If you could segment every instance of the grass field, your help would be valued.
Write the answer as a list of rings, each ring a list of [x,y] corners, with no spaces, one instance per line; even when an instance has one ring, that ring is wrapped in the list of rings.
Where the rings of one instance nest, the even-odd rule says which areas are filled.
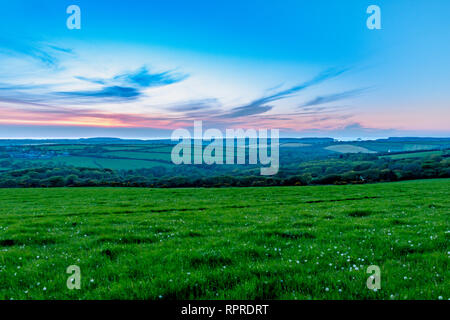
[[[42,166],[49,165],[50,162],[60,165],[80,167],[97,168],[101,169],[106,168],[116,170],[130,170],[146,168],[161,167],[169,168],[174,166],[171,160],[171,151],[173,146],[165,144],[113,145],[103,145],[96,150],[91,150],[96,147],[92,145],[81,145],[77,144],[73,145],[38,145],[39,151],[55,151],[60,153],[48,158],[19,158],[13,159],[13,163],[19,163],[27,161],[35,165]],[[61,152],[66,152],[66,154],[61,154]]]
[[[417,152],[400,154],[391,155],[381,156],[384,157],[392,159],[398,159],[417,158],[427,157],[430,156],[435,155],[439,156],[443,154],[445,152],[441,151],[425,151],[421,152]]]
[[[0,189],[0,299],[307,299],[450,299],[450,288],[448,262],[449,248],[450,179],[381,184],[342,186],[200,189],[77,188],[31,189]],[[368,265],[378,265],[381,269],[381,290],[374,292],[366,287]],[[81,290],[68,290],[66,268],[77,264],[81,269]]]
[[[376,153],[376,152],[363,147],[351,145],[335,145],[327,147],[324,149],[341,153]]]

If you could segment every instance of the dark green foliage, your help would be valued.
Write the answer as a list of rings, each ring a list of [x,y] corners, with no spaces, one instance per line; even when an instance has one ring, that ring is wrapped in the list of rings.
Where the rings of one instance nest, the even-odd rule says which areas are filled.
[[[258,175],[259,169],[245,170],[241,169],[221,176],[222,167],[227,170],[228,166],[218,166],[214,169],[208,168],[203,170],[189,165],[168,169],[161,167],[131,170],[120,170],[85,168],[62,166],[38,167],[0,172],[0,187],[59,187],[66,186],[70,187],[101,186],[181,188],[186,187],[241,187],[264,186],[294,186],[330,184],[356,184],[418,179],[439,178],[450,178],[450,159],[433,156],[428,157],[399,159],[381,158],[373,162],[359,161],[362,157],[374,157],[370,155],[346,155],[345,159],[337,159],[333,158],[302,163],[298,169],[291,171],[282,168],[277,175],[268,177]]]

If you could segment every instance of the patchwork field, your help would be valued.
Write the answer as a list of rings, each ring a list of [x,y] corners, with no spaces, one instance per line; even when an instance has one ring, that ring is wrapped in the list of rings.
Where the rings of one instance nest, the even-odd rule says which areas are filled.
[[[85,167],[98,169],[129,170],[149,169],[160,167],[170,170],[178,167],[172,163],[171,154],[175,143],[168,140],[142,141],[134,140],[92,140],[86,139],[84,140],[60,141],[26,141],[12,143],[6,140],[0,140],[0,171],[40,166],[62,166]],[[306,161],[317,160],[326,160],[332,157],[338,157],[344,154],[363,154],[368,156],[373,155],[394,160],[414,158],[422,158],[434,155],[441,155],[446,156],[450,147],[450,140],[445,138],[424,142],[417,137],[417,141],[393,141],[387,140],[340,142],[329,139],[281,139],[279,144],[280,164],[282,169],[295,169],[297,165]],[[257,144],[246,146],[246,154],[251,150],[256,150]],[[204,145],[210,144],[204,141]],[[192,152],[196,152],[193,147]]]
[[[90,188],[0,189],[0,299],[321,299],[450,299],[449,267],[449,247],[450,179],[380,184],[339,186],[198,189]],[[368,265],[378,265],[381,269],[381,289],[375,292],[366,288]],[[66,268],[75,264],[81,268],[81,290],[68,290]]]

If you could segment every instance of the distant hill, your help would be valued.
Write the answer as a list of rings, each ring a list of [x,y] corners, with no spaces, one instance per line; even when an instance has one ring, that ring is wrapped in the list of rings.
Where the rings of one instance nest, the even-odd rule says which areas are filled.
[[[414,142],[412,141],[421,142],[431,142],[446,141],[450,141],[450,137],[446,138],[423,137],[422,137],[390,137],[386,139],[377,139],[376,141],[398,142]]]
[[[171,143],[171,139],[147,140],[132,139],[110,138],[104,138],[91,138],[69,139],[0,139],[0,146],[8,146],[31,145],[42,145],[49,144],[62,145],[85,144],[153,144],[153,143],[157,144],[163,142],[167,144]]]

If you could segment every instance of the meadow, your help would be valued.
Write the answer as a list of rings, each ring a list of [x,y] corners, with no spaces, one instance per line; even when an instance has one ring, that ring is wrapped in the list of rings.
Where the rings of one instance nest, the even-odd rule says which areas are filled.
[[[448,265],[449,249],[450,178],[360,185],[295,187],[158,189],[142,188],[96,188],[0,189],[0,299],[450,299],[450,287]],[[367,269],[372,264],[381,268],[381,290],[373,291],[366,287]],[[81,290],[69,290],[65,284],[69,275],[65,271],[72,264],[81,268]]]

